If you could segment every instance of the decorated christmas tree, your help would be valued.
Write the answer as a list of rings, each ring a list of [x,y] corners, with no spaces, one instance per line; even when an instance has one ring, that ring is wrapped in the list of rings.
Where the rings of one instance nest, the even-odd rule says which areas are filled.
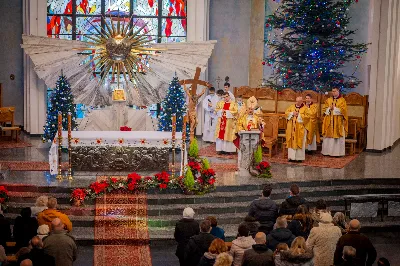
[[[183,117],[186,113],[187,108],[185,98],[185,93],[179,82],[178,77],[174,77],[170,84],[167,94],[165,98],[161,104],[161,112],[159,118],[159,131],[172,131],[172,115],[175,114],[176,116],[176,132],[182,132],[183,122]],[[186,133],[190,129],[187,125]]]
[[[43,139],[42,137],[43,142],[49,142],[53,141],[57,131],[58,116],[58,112],[62,112],[62,124],[63,130],[68,130],[68,123],[67,118],[68,112],[71,112],[71,127],[74,131],[76,127],[76,120],[75,122],[76,114],[74,100],[73,96],[71,92],[70,86],[65,76],[62,73],[56,84],[56,87],[51,94],[50,99],[50,105],[47,110],[47,117],[46,124],[43,128],[44,130]]]
[[[361,56],[367,51],[367,43],[356,43],[349,37],[356,32],[347,28],[350,21],[349,6],[358,0],[284,0],[273,15],[267,17],[266,27],[268,32],[266,43],[270,49],[269,55],[264,60],[263,65],[267,65],[273,68],[272,76],[267,80],[267,85],[279,90],[286,88],[291,88],[295,90],[313,90],[325,92],[334,87],[342,89],[353,88],[361,82],[354,75],[361,60]],[[354,71],[345,74],[343,69],[350,61],[356,61]]]

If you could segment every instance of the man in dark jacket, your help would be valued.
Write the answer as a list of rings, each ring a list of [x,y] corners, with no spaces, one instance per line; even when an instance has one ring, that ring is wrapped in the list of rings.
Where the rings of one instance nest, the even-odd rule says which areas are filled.
[[[266,237],[265,233],[259,231],[256,235],[254,241],[255,239],[256,244],[252,246],[252,249],[246,250],[244,253],[242,266],[274,266],[274,264],[273,251],[269,249],[268,248],[266,244]]]
[[[267,245],[269,249],[274,250],[275,250],[277,245],[280,243],[285,243],[290,247],[292,242],[295,238],[295,237],[290,230],[286,228],[287,226],[287,222],[286,218],[282,217],[278,217],[276,220],[276,225],[275,223],[276,228],[267,236]]]
[[[43,246],[43,244],[41,240],[38,236],[34,236],[30,241],[30,243],[31,249],[29,253],[23,255],[21,259],[20,257],[19,260],[29,259],[32,261],[33,265],[50,266],[56,266],[55,262],[55,258],[49,255],[44,253]]]
[[[176,251],[176,255],[178,258],[181,266],[185,266],[184,259],[184,252],[187,244],[192,236],[199,234],[200,230],[198,222],[194,220],[194,215],[195,213],[192,208],[188,207],[183,210],[183,219],[177,222],[175,227],[174,238],[178,243]]]
[[[300,190],[297,184],[292,184],[290,188],[290,196],[281,204],[279,212],[279,215],[293,215],[296,213],[297,207],[306,203],[305,199],[299,195],[300,191]]]
[[[273,228],[275,221],[278,216],[278,207],[276,203],[268,197],[270,197],[272,190],[271,185],[266,185],[263,190],[260,198],[255,200],[251,203],[250,208],[248,215],[254,217],[260,224],[259,231],[263,232],[267,235]]]
[[[209,220],[203,220],[200,224],[200,233],[190,238],[190,239],[185,249],[184,257],[185,259],[185,265],[197,265],[205,252],[207,252],[211,243],[215,238],[214,236],[210,234],[211,228],[211,224]]]
[[[361,226],[358,220],[355,219],[350,221],[349,226],[349,232],[341,237],[338,242],[336,248],[334,258],[334,265],[340,265],[343,261],[342,257],[344,246],[350,246],[356,249],[356,256],[354,265],[359,266],[372,266],[376,259],[377,253],[369,238],[359,232]]]
[[[10,240],[11,238],[11,233],[10,222],[5,218],[1,209],[0,210],[0,245],[3,245],[1,246],[6,247],[6,242]]]

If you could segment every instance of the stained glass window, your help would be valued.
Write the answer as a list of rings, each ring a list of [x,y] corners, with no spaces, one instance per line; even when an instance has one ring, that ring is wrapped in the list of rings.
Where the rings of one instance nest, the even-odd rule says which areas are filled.
[[[138,28],[145,23],[148,23],[145,30],[149,36],[158,42],[179,42],[186,41],[186,0],[47,0],[47,33],[48,37],[87,41],[89,38],[85,37],[86,34],[97,34],[90,23],[96,25],[101,24],[101,16],[106,16],[108,21],[110,16],[114,19],[119,16],[127,22],[132,15],[134,16],[133,22]]]

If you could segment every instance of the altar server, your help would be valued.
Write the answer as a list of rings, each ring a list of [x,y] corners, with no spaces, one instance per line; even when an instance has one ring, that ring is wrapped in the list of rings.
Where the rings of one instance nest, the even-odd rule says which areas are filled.
[[[313,101],[311,94],[307,94],[305,98],[306,102],[306,106],[309,119],[307,124],[305,124],[305,127],[307,131],[307,145],[306,150],[312,152],[317,150],[317,142],[320,143],[320,137],[318,121],[317,112],[318,114],[318,105],[314,104]]]
[[[216,128],[215,134],[216,140],[216,150],[219,154],[226,153],[231,153],[236,152],[236,148],[232,141],[235,139],[236,128],[236,124],[235,117],[238,111],[237,104],[233,101],[232,101],[230,96],[228,92],[224,92],[224,100],[217,103],[216,110],[218,118],[218,122]]]
[[[235,101],[235,99],[234,95],[230,90],[230,83],[226,82],[225,84],[224,82],[224,88],[225,92],[229,93],[231,101]]]
[[[285,114],[287,119],[286,140],[288,151],[288,161],[305,161],[305,152],[306,140],[307,132],[304,126],[308,122],[308,118],[306,112],[307,111],[306,107],[303,103],[302,97],[296,97],[296,103],[292,105],[286,110]]]
[[[328,98],[325,102],[323,107],[324,115],[322,134],[324,138],[322,146],[322,154],[330,156],[345,156],[345,138],[348,132],[348,124],[347,105],[345,99],[342,97],[338,88],[333,88],[332,93],[333,97]]]
[[[215,131],[217,120],[217,118],[215,110],[217,104],[219,100],[219,98],[215,93],[215,89],[216,88],[212,87],[209,90],[209,95],[206,96],[203,100],[203,107],[205,114],[204,120],[203,137],[203,141],[208,142],[215,142]]]

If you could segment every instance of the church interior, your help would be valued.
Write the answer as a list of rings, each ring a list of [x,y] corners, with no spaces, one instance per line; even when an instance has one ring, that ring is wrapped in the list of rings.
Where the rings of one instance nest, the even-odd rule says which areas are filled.
[[[0,0],[0,171],[0,265],[121,265],[225,265],[384,266],[400,264],[400,211],[400,1],[394,0],[12,0]]]

